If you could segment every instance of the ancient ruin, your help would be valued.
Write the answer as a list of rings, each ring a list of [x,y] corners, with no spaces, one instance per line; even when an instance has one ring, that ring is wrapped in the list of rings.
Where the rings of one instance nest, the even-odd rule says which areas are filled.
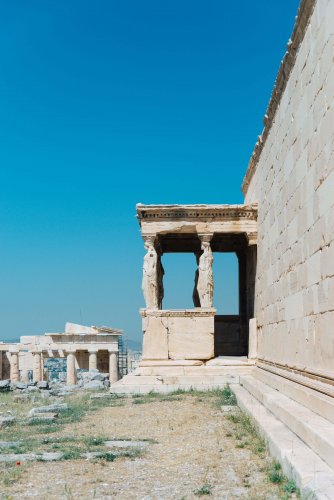
[[[19,343],[0,343],[0,380],[8,379],[12,382],[30,382],[29,371],[32,375],[32,381],[36,383],[48,380],[48,374],[44,367],[44,363],[47,359],[54,358],[66,359],[67,368],[66,373],[66,385],[73,385],[77,384],[77,369],[97,370],[103,373],[109,373],[110,383],[116,382],[119,378],[118,355],[119,350],[118,339],[123,334],[121,330],[104,327],[88,327],[71,323],[66,323],[64,333],[47,333],[43,336],[22,336]]]
[[[212,388],[228,382],[232,384],[240,407],[250,414],[268,443],[271,453],[280,460],[286,474],[296,480],[305,498],[334,498],[334,332],[334,146],[334,2],[327,0],[302,0],[294,29],[278,74],[264,121],[264,128],[256,144],[242,187],[246,205],[137,205],[137,214],[147,254],[144,259],[143,286],[146,308],[141,310],[143,330],[143,358],[137,370],[112,386],[112,392],[142,392],[197,388]],[[162,258],[166,252],[192,252],[196,264],[193,299],[194,309],[166,311],[163,306],[163,279]],[[212,263],[215,252],[235,251],[239,262],[239,315],[231,320],[218,315],[212,305],[214,290]]]

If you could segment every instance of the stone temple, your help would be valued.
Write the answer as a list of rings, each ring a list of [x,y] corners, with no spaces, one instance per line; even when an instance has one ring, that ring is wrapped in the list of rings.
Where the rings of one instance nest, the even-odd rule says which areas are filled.
[[[125,393],[218,387],[230,382],[242,409],[249,413],[269,445],[270,452],[283,464],[283,471],[300,485],[304,498],[334,499],[334,0],[302,0],[286,53],[281,63],[264,120],[264,128],[256,143],[242,186],[245,205],[137,205],[137,215],[146,251],[144,259],[142,288],[147,306],[141,310],[143,337],[143,356],[138,370],[112,385],[111,391]],[[163,309],[163,255],[170,252],[190,252],[194,257],[194,308],[185,310]],[[236,252],[239,264],[239,314],[232,317],[219,316],[212,306],[214,290],[212,263],[217,252]]]

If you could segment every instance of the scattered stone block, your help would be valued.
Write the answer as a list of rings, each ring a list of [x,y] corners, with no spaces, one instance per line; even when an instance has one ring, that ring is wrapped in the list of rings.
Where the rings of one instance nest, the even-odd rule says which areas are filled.
[[[18,383],[12,384],[12,387],[20,390],[24,390],[28,388],[28,385],[26,383],[20,382],[16,382]]]
[[[45,422],[55,421],[58,416],[58,413],[52,413],[48,412],[46,413],[37,413],[30,417],[29,419],[29,423],[31,423],[35,421],[47,421]]]
[[[57,403],[47,406],[42,406],[34,408],[31,409],[28,414],[28,417],[33,417],[40,414],[51,413],[58,413],[59,411],[63,411],[68,409],[68,405],[65,403]]]
[[[109,448],[140,448],[147,447],[150,443],[147,441],[143,441],[137,440],[139,441],[125,440],[111,440],[105,442],[105,446]]]
[[[28,392],[38,392],[38,388],[37,387],[33,385],[29,385],[27,388]]]
[[[15,417],[10,415],[11,416],[0,416],[0,428],[3,428],[14,424],[16,420],[16,418]]]
[[[223,405],[222,404],[221,409],[224,413],[228,413],[236,410],[237,406],[235,405]]]
[[[0,448],[12,448],[18,446],[19,446],[20,442],[18,441],[9,442],[5,441],[0,441]]]
[[[87,389],[102,389],[105,387],[103,382],[98,380],[91,380],[91,381],[84,384],[84,388]]]
[[[10,390],[10,380],[1,380],[0,383],[0,392],[5,392]]]
[[[40,381],[37,383],[37,387],[38,389],[42,389],[44,390],[49,389],[49,385],[47,381]]]

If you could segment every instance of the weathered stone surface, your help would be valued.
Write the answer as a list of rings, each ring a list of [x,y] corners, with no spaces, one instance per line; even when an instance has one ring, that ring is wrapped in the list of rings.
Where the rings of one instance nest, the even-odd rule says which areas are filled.
[[[153,360],[156,359],[161,360],[168,359],[168,342],[167,338],[168,326],[168,322],[165,318],[152,316],[148,316],[143,319],[143,359],[149,359]]]

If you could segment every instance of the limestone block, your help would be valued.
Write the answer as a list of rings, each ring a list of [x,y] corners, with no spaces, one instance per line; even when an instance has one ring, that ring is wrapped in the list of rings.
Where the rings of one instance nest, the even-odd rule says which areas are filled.
[[[214,357],[214,317],[172,317],[168,318],[169,333],[168,337],[169,357],[172,359],[210,359]]]
[[[143,353],[142,360],[149,359],[159,359],[164,360],[168,359],[167,322],[167,318],[152,316],[148,316],[143,318]]]

